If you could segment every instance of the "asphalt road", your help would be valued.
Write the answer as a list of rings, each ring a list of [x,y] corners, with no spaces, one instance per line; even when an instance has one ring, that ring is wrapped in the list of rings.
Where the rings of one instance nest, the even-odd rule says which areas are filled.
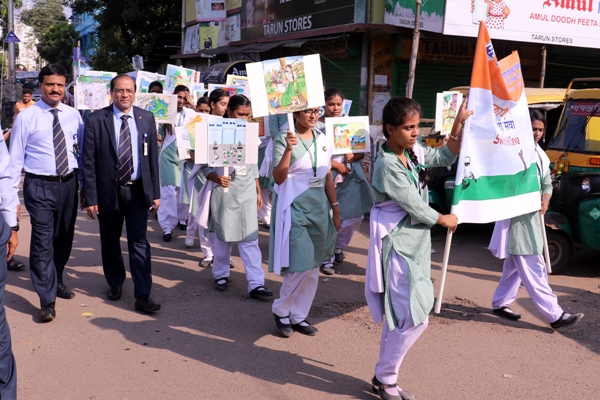
[[[102,273],[97,222],[79,212],[72,254],[65,275],[65,283],[77,293],[73,300],[57,300],[57,317],[52,323],[37,323],[39,302],[30,282],[29,269],[21,272],[9,271],[6,304],[17,362],[19,399],[235,399],[317,399],[341,398],[376,399],[369,387],[377,357],[381,327],[373,324],[364,301],[364,273],[368,242],[368,225],[365,221],[346,251],[348,256],[334,277],[321,276],[317,295],[309,319],[320,331],[314,338],[295,333],[290,339],[278,337],[269,302],[247,297],[245,277],[239,256],[228,292],[215,291],[211,271],[197,266],[201,255],[197,240],[195,249],[184,248],[185,232],[175,229],[172,243],[161,242],[162,232],[156,220],[151,218],[149,238],[152,244],[154,284],[152,298],[163,305],[161,311],[152,316],[134,312],[133,286],[129,276],[125,283],[121,301],[107,301],[105,294],[108,287]],[[454,237],[442,314],[431,316],[429,327],[407,355],[400,373],[399,385],[415,394],[418,399],[599,399],[600,343],[600,265],[598,252],[580,252],[563,274],[550,277],[550,283],[564,309],[585,312],[585,318],[577,325],[555,333],[541,317],[522,287],[513,308],[524,316],[518,323],[501,319],[490,312],[491,297],[503,265],[485,249],[491,233],[490,226],[461,226]],[[28,264],[30,225],[26,212],[22,220],[17,258]],[[433,236],[432,276],[439,279],[445,235]],[[260,242],[266,271],[268,233],[261,228]],[[267,286],[278,294],[281,278],[267,273]],[[122,240],[123,253],[127,255],[126,242]]]

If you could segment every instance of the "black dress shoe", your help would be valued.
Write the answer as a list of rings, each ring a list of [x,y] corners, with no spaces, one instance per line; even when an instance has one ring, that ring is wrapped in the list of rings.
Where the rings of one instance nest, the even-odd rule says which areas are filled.
[[[72,299],[75,295],[75,293],[63,284],[58,284],[57,287],[57,297],[65,299]]]
[[[382,400],[415,400],[415,396],[408,391],[398,390],[399,394],[398,396],[392,395],[385,391],[386,388],[392,388],[398,385],[395,384],[391,385],[383,384],[374,376],[372,380],[372,386],[373,392],[379,395]]]
[[[109,300],[116,301],[120,299],[122,294],[122,288],[121,284],[116,286],[111,286],[109,290],[107,292],[107,296]]]
[[[556,329],[572,325],[576,323],[584,317],[584,313],[579,313],[571,314],[568,318],[564,318],[565,313],[563,312],[560,318],[556,321],[551,323],[551,328]]]
[[[40,321],[43,322],[49,322],[53,320],[56,316],[55,307],[55,303],[51,303],[41,308],[39,315],[40,315]]]
[[[149,313],[155,312],[161,309],[161,305],[156,303],[148,296],[142,296],[137,298],[136,297],[135,306],[135,310],[138,311]]]
[[[315,336],[318,332],[318,329],[311,325],[305,320],[304,320],[297,324],[292,324],[292,326],[293,330],[305,335],[311,336]],[[309,325],[302,325],[302,323],[305,323]]]
[[[505,306],[497,309],[493,309],[493,312],[501,316],[511,320],[516,321],[520,319],[522,315],[513,312],[509,307]]]
[[[274,314],[277,329],[282,336],[288,338],[286,337],[290,337],[294,332],[294,329],[293,329],[291,324],[286,324],[281,321],[283,319],[288,318],[289,320],[289,317],[279,317],[278,315]]]
[[[249,296],[253,298],[264,299],[273,296],[273,292],[269,291],[262,285],[255,288],[249,292]]]
[[[172,234],[170,233],[167,233],[163,234],[163,241],[166,242],[170,242],[172,238]]]
[[[215,288],[220,291],[226,291],[228,287],[228,278],[226,277],[223,278],[215,279],[214,284],[215,284]]]

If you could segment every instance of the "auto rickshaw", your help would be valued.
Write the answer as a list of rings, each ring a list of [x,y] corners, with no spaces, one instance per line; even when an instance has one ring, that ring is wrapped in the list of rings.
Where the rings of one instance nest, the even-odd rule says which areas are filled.
[[[553,132],[559,120],[563,106],[563,101],[565,97],[566,89],[554,88],[525,88],[525,92],[527,99],[529,108],[544,111],[546,118],[546,134],[540,141],[539,145],[545,149],[546,142],[546,135]],[[440,213],[446,214],[450,212],[454,188],[454,180],[456,173],[456,164],[451,167],[435,168],[430,170],[429,197],[430,206]],[[425,143],[432,148],[442,144],[443,138],[438,133],[432,132],[427,137]],[[468,96],[469,86],[460,86],[452,89],[449,91],[460,91],[464,96]]]
[[[567,89],[563,110],[557,128],[549,140],[546,152],[551,162],[553,185],[553,195],[550,202],[550,209],[545,218],[549,250],[553,274],[559,271],[567,265],[576,243],[590,249],[600,250],[600,78],[573,78]],[[584,88],[575,90],[575,86]]]

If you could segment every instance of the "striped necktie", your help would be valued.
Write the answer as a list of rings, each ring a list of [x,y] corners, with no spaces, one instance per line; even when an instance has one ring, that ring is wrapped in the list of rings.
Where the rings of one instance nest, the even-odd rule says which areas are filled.
[[[59,110],[55,108],[50,111],[54,114],[53,123],[53,138],[54,148],[56,163],[56,169],[57,175],[62,176],[67,175],[69,167],[68,160],[68,155],[65,140],[65,136],[61,127],[60,122],[58,118],[58,114]]]
[[[131,145],[131,139],[130,130],[127,119],[131,117],[128,115],[124,115],[120,117],[122,120],[121,128],[119,138],[119,181],[121,185],[125,185],[130,182],[132,176],[133,168]]]

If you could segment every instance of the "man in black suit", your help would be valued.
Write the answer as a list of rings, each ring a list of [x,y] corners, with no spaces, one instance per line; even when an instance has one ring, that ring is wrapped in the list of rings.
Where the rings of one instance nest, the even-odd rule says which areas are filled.
[[[109,299],[115,301],[121,297],[123,283],[126,277],[120,242],[123,222],[125,218],[131,275],[134,283],[135,310],[145,312],[159,311],[160,306],[149,297],[152,283],[150,246],[146,237],[149,210],[156,214],[160,203],[157,138],[155,119],[151,113],[133,105],[136,88],[134,80],[127,75],[122,74],[115,77],[111,82],[111,93],[113,104],[90,115],[85,124],[82,162],[84,193],[88,216],[93,219],[98,215],[104,274],[110,288],[106,294]]]

